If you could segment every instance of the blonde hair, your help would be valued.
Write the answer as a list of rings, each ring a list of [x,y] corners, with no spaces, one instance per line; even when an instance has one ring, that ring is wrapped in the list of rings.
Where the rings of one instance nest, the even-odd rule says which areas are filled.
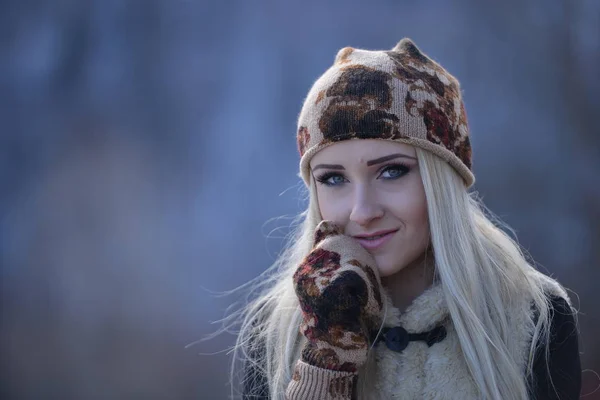
[[[484,399],[528,399],[528,378],[531,374],[537,343],[546,343],[547,352],[549,316],[549,301],[544,289],[544,277],[528,261],[517,243],[500,228],[510,229],[487,211],[476,195],[467,191],[461,177],[445,162],[429,152],[416,148],[419,165],[427,201],[431,237],[436,269],[436,277],[442,286],[448,309],[473,381]],[[223,320],[228,324],[240,323],[240,330],[233,348],[233,361],[231,365],[232,384],[240,374],[236,367],[240,352],[247,366],[253,366],[258,373],[267,377],[270,399],[282,400],[305,339],[298,332],[302,317],[293,287],[292,276],[298,264],[311,250],[314,229],[321,219],[317,203],[315,185],[311,178],[308,208],[295,219],[293,231],[281,255],[271,267],[258,277],[237,289],[249,288],[259,294],[239,310]],[[526,365],[522,365],[523,344],[511,339],[511,327],[507,318],[513,299],[523,292],[528,293],[539,318],[530,317],[527,323],[533,336],[528,351]],[[358,398],[366,398],[366,379],[359,379]],[[368,374],[373,361],[371,358],[360,375]]]

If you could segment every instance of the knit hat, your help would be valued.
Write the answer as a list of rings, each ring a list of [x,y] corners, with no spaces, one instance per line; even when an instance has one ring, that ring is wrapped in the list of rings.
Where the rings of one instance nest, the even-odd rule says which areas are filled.
[[[343,140],[368,139],[389,140],[408,144],[432,152],[450,164],[463,178],[468,188],[476,181],[471,171],[471,149],[468,124],[458,80],[448,73],[443,67],[421,52],[410,39],[404,38],[390,51],[374,51],[345,47],[338,52],[334,63],[314,84],[308,94],[301,111],[298,122],[297,141],[301,157],[300,172],[307,187],[310,181],[309,162],[317,152],[330,145]]]

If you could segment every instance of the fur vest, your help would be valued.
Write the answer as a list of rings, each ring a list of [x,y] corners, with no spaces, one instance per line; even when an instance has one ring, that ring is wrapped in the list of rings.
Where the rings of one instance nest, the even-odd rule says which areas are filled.
[[[440,325],[445,326],[447,334],[444,339],[430,346],[423,341],[411,341],[402,352],[391,351],[383,342],[378,343],[369,364],[371,372],[365,381],[370,395],[369,399],[476,399],[481,397],[469,371],[460,346],[457,334],[449,315],[441,286],[437,285],[428,289],[421,295],[402,313],[392,305],[389,293],[384,293],[384,298],[387,304],[387,311],[384,321],[384,326],[389,327],[402,326],[408,333],[419,333],[428,331]],[[508,325],[514,328],[513,332],[518,343],[518,354],[513,355],[519,362],[519,367],[525,372],[533,330],[532,317],[533,310],[531,299],[524,294],[521,298],[514,299],[508,314]],[[567,295],[555,281],[545,276],[541,276],[549,294],[567,299]]]

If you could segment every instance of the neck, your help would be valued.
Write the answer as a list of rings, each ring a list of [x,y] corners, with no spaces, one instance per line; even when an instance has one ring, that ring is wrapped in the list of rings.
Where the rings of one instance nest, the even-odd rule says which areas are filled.
[[[381,279],[383,286],[388,290],[393,304],[400,312],[404,312],[411,303],[428,288],[432,285],[434,276],[434,265],[433,254],[429,250],[417,259],[395,274]]]

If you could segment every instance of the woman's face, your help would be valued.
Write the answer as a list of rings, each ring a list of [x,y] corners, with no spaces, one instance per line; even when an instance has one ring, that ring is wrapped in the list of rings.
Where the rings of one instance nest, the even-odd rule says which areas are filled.
[[[318,152],[311,160],[311,171],[316,181],[318,202],[322,218],[336,223],[344,229],[345,234],[356,238],[375,258],[381,277],[391,276],[417,260],[425,251],[429,242],[429,231],[426,200],[414,147],[405,144],[388,141],[362,139],[343,141],[332,145]],[[358,238],[361,236],[370,235],[381,231],[390,233],[379,239],[371,240]]]

